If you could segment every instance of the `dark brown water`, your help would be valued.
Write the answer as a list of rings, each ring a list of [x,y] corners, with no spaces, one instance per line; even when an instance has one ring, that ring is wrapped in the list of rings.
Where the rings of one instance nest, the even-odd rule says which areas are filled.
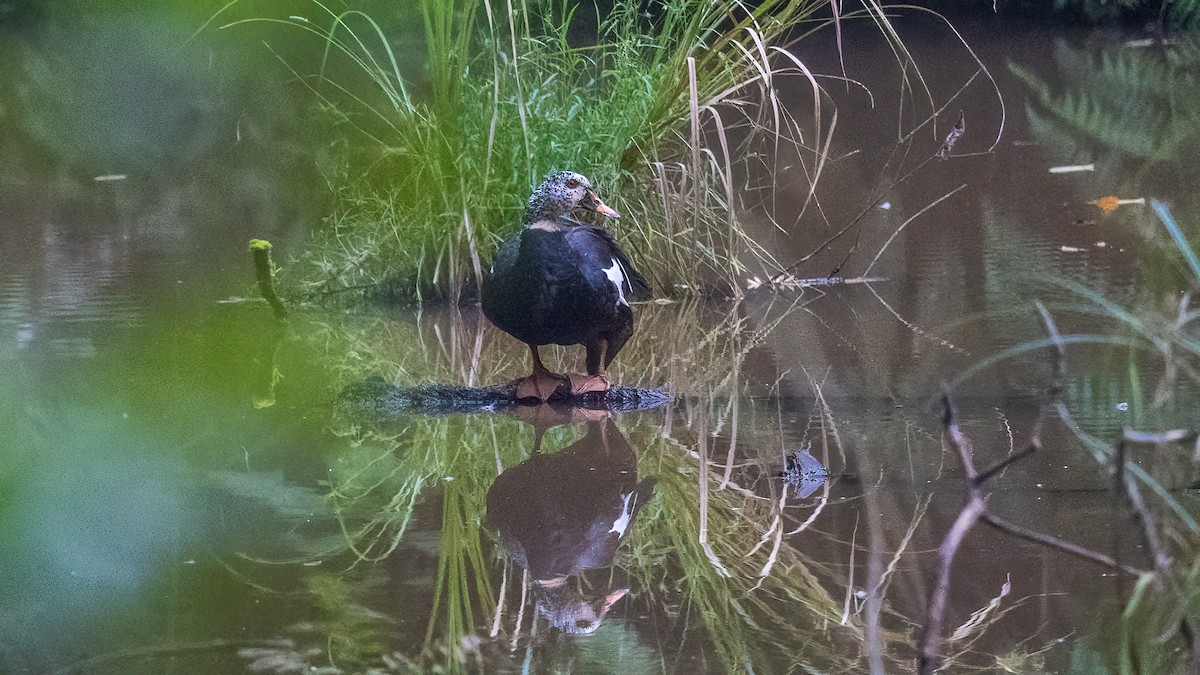
[[[624,672],[843,672],[911,670],[939,542],[964,503],[963,473],[941,433],[937,395],[948,382],[981,467],[1027,445],[1053,366],[1045,348],[1018,349],[1043,336],[1033,301],[1047,303],[1064,333],[1129,338],[1130,326],[1098,314],[1072,282],[1141,313],[1174,311],[1186,271],[1149,204],[1128,204],[1107,215],[1088,201],[1109,195],[1166,201],[1182,224],[1197,222],[1191,166],[1196,135],[1195,47],[1186,41],[1169,50],[1128,45],[1125,36],[964,20],[959,25],[1004,96],[1003,133],[1000,102],[980,76],[947,109],[964,111],[969,129],[948,161],[936,161],[870,206],[903,169],[890,164],[902,93],[890,49],[867,31],[847,35],[846,71],[874,94],[829,84],[840,125],[826,174],[798,235],[782,237],[762,217],[759,235],[781,261],[796,260],[867,207],[862,227],[797,270],[800,277],[823,277],[859,242],[839,274],[858,276],[901,223],[949,191],[967,186],[907,225],[870,271],[884,281],[776,292],[759,288],[738,301],[642,305],[638,333],[617,362],[616,381],[670,389],[677,402],[654,410],[551,426],[534,455],[535,423],[505,415],[412,416],[375,426],[334,412],[334,393],[372,372],[398,384],[498,382],[522,373],[526,353],[471,310],[307,312],[278,329],[260,302],[223,302],[252,293],[246,239],[269,237],[284,260],[326,209],[312,158],[327,148],[301,111],[311,101],[242,36],[183,44],[205,14],[117,8],[83,15],[48,8],[0,15],[0,318],[0,664],[2,672],[341,672],[434,670]],[[959,551],[946,623],[954,671],[1091,672],[1112,661],[1112,635],[1134,579],[980,526]],[[1048,423],[1043,450],[988,483],[996,514],[1140,566],[1147,562],[1101,464],[1061,422]],[[1122,428],[1193,424],[1192,390],[1167,382],[1153,353],[1086,343],[1070,347],[1063,399],[1081,428],[1107,446]],[[953,95],[978,67],[932,17],[899,21],[938,101]],[[783,455],[804,445],[833,472],[830,482],[806,499],[782,492]],[[1143,464],[1184,514],[1194,510],[1191,464],[1173,457]],[[816,71],[840,73],[832,38],[807,42],[799,52]],[[785,168],[774,217],[792,223],[803,197]],[[944,121],[903,165],[912,167],[939,147]],[[555,351],[551,367],[577,368],[578,353]],[[798,83],[792,105],[802,118],[809,106]],[[1086,164],[1094,171],[1050,174],[1050,167]]]

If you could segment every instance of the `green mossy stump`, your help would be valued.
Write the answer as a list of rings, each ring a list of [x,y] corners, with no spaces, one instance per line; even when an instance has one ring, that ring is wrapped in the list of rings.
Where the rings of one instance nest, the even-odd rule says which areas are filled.
[[[288,315],[286,308],[274,289],[273,281],[276,269],[271,259],[272,244],[266,240],[256,238],[249,241],[248,250],[252,254],[257,281],[261,295],[271,306],[277,319],[285,319]]]

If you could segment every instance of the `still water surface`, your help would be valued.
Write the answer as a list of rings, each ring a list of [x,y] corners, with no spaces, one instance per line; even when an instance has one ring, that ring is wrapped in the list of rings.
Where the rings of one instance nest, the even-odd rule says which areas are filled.
[[[482,414],[366,421],[336,409],[338,390],[373,373],[397,384],[499,382],[522,373],[526,352],[471,309],[303,311],[281,328],[259,302],[228,302],[253,293],[244,244],[252,235],[272,239],[285,259],[325,209],[312,157],[327,149],[303,111],[312,101],[279,72],[251,67],[263,58],[247,38],[183,44],[204,14],[141,11],[137,22],[122,13],[19,12],[0,25],[3,89],[14,93],[0,104],[0,585],[0,670],[7,672],[347,672],[443,669],[602,672],[866,672],[873,653],[886,672],[910,671],[938,543],[963,503],[962,473],[942,439],[935,395],[951,381],[962,424],[984,466],[1024,446],[1049,381],[1050,361],[1037,349],[960,377],[988,357],[1041,336],[1032,300],[1046,301],[1066,332],[1114,332],[1113,323],[1077,310],[1088,303],[1055,279],[1073,279],[1118,302],[1171,309],[1184,277],[1149,206],[1128,205],[1106,215],[1088,201],[1107,195],[1164,199],[1183,222],[1195,222],[1197,204],[1186,167],[1196,148],[1196,90],[1161,94],[1198,66],[1190,44],[1168,51],[1126,45],[1125,37],[964,20],[960,26],[997,80],[1007,108],[996,151],[934,163],[868,212],[860,245],[841,273],[855,275],[907,217],[964,182],[967,188],[909,225],[872,270],[884,282],[781,292],[758,290],[737,301],[649,303],[613,375],[620,383],[670,389],[674,404],[615,417]],[[981,528],[959,554],[948,618],[953,664],[1014,672],[1067,672],[1109,657],[1106,641],[1132,579]],[[1010,519],[1140,565],[1137,543],[1100,467],[1061,425],[1050,425],[1045,450],[993,480],[991,508]],[[888,50],[875,36],[850,36],[846,68],[872,88],[874,110],[858,90],[836,91],[841,139],[819,194],[830,229],[848,221],[885,185],[881,158],[895,141],[897,87]],[[1152,360],[1122,347],[1071,349],[1065,399],[1086,430],[1108,440],[1124,425],[1189,424],[1188,390],[1154,406],[1159,374]],[[904,26],[936,92],[949,97],[974,71],[923,18]],[[977,82],[958,100],[970,125],[957,153],[987,151],[1002,117],[994,92]],[[804,500],[786,493],[777,477],[787,452],[805,445],[832,470],[832,481]],[[781,260],[798,259],[831,231],[814,218],[805,234],[783,238],[763,222],[761,237]],[[1194,469],[1183,463],[1157,477],[1189,508]],[[839,73],[831,40],[799,49],[814,69]],[[824,276],[846,252],[844,246],[800,269],[801,276]],[[799,207],[784,170],[776,216]],[[1091,115],[1060,110],[1069,98],[1094,102]],[[556,351],[551,367],[576,368],[574,351]],[[1050,174],[1050,166],[1092,163],[1091,172]],[[1114,66],[1140,75],[1141,86],[1114,81]]]

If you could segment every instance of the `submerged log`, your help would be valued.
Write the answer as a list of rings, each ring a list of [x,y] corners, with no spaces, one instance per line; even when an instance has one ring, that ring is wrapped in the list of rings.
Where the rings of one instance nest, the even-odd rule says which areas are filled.
[[[519,380],[499,385],[479,388],[454,385],[434,384],[411,387],[397,387],[377,375],[346,387],[339,396],[338,406],[350,413],[384,419],[412,414],[441,415],[463,413],[494,412],[510,411],[518,407],[538,405],[537,399],[518,399],[516,395]],[[673,400],[672,396],[664,390],[613,385],[608,391],[571,394],[565,383],[545,401],[552,406],[570,407],[613,412],[626,412],[657,407]]]

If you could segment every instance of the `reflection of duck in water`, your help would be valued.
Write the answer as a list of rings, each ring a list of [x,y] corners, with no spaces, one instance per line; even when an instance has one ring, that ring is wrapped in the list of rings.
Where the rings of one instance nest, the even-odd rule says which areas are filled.
[[[630,530],[639,510],[653,494],[654,478],[637,481],[636,455],[612,420],[589,421],[585,437],[552,455],[535,452],[525,461],[499,475],[487,494],[487,526],[499,531],[501,542],[513,561],[530,572],[538,608],[554,626],[570,634],[592,634],[613,604],[628,592],[627,588],[585,597],[571,579],[585,570],[607,567]]]

